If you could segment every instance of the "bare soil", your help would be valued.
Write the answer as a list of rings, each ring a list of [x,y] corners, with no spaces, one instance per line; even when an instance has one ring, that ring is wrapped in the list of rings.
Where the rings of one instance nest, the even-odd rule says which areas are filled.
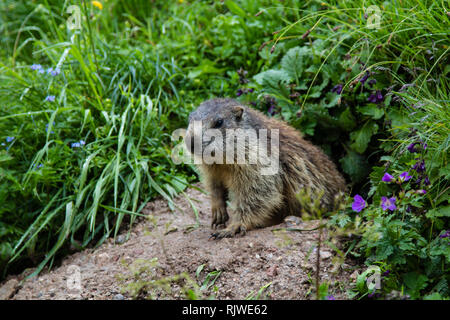
[[[135,298],[174,299],[198,298],[233,299],[255,298],[264,299],[315,299],[315,277],[318,231],[296,232],[276,229],[289,228],[312,229],[318,225],[318,221],[304,221],[295,217],[289,217],[282,224],[267,228],[249,231],[245,236],[218,240],[211,240],[209,197],[196,189],[190,189],[185,191],[198,211],[198,219],[188,200],[182,195],[174,199],[178,208],[172,212],[165,200],[159,199],[147,204],[142,212],[149,218],[140,218],[131,230],[126,230],[115,239],[111,238],[97,248],[78,252],[63,259],[61,265],[50,270],[44,270],[39,276],[23,280],[33,270],[27,270],[19,276],[11,276],[0,285],[0,299],[131,299]],[[322,241],[320,265],[320,281],[329,283],[328,292],[336,299],[347,299],[346,291],[352,283],[351,275],[358,268],[353,261],[339,259],[335,252]],[[322,239],[327,240],[327,234],[324,230]]]

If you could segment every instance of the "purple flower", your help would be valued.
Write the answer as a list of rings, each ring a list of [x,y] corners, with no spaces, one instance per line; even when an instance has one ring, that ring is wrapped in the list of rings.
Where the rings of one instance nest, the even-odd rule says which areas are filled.
[[[238,95],[238,97],[242,95],[243,93],[242,89],[238,89],[236,95],[237,97]]]
[[[427,192],[426,190],[422,189],[421,190],[417,190],[416,193],[419,194],[425,195]]]
[[[55,101],[55,96],[54,95],[50,95],[46,97],[44,101],[48,101],[53,102]]]
[[[377,90],[376,93],[377,100],[380,102],[384,100],[384,98],[380,90]]]
[[[397,208],[395,204],[396,200],[395,196],[388,199],[388,198],[383,196],[382,198],[381,196],[381,206],[384,211],[388,210],[392,211],[396,209]]]
[[[354,197],[354,201],[352,204],[352,208],[354,211],[359,212],[363,210],[366,206],[366,202],[365,201],[360,195],[356,194]]]
[[[34,169],[39,169],[43,167],[43,164],[40,164],[36,166],[36,164],[33,164],[32,167]]]
[[[331,92],[334,92],[338,94],[341,94],[343,87],[343,85],[342,84],[338,84],[336,85],[332,88]]]
[[[47,69],[47,74],[50,74],[51,76],[55,76],[59,74],[60,74],[60,68],[54,68],[56,69],[50,68]]]
[[[419,152],[417,151],[419,150],[415,149],[415,145],[419,143],[416,142],[414,143],[409,144],[407,148],[410,153],[414,153]]]
[[[384,98],[380,90],[375,91],[377,92],[371,94],[368,99],[369,102],[375,103],[379,103],[383,101],[384,99]]]
[[[382,181],[385,182],[390,182],[395,179],[394,178],[394,177],[388,173],[386,172],[382,178]]]
[[[275,109],[275,105],[273,104],[271,104],[268,109],[268,111],[267,111],[269,115],[273,116],[275,114],[275,110],[273,109]]]
[[[10,136],[6,137],[6,142],[8,142],[8,143],[13,141],[15,138],[16,137],[8,137]]]
[[[424,182],[425,185],[427,186],[431,184],[429,178],[427,177],[425,177]]]
[[[422,182],[422,178],[420,176],[414,183],[418,186],[420,186],[421,182]]]
[[[428,146],[427,143],[424,143],[423,145],[423,149],[426,150]]]
[[[419,173],[424,172],[425,170],[425,162],[422,158],[422,160],[417,162],[416,163],[412,168],[413,169],[417,171]]]
[[[372,88],[373,85],[377,83],[376,79],[372,79],[371,80],[370,79],[368,83]]]
[[[86,144],[84,140],[81,140],[78,142],[71,143],[71,147],[74,148],[79,148],[85,145]]]
[[[327,300],[335,300],[335,299],[333,295],[329,295],[324,298]]]
[[[384,276],[388,276],[389,275],[391,271],[389,269],[385,271],[385,273],[384,271],[382,275]]]
[[[441,239],[448,238],[450,238],[450,230],[446,230],[444,233],[439,236]]]
[[[41,70],[42,68],[43,67],[39,64],[33,64],[30,68],[33,70]]]
[[[360,80],[360,81],[362,84],[363,86],[367,80],[369,76],[369,72],[367,70],[366,73]]]
[[[405,173],[404,171],[401,175],[400,173],[399,179],[400,177],[400,181],[405,182],[411,179],[413,177],[409,175],[407,171]]]

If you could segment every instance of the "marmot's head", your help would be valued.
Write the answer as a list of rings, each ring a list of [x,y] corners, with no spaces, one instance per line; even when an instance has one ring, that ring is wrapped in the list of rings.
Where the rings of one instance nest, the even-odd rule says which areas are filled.
[[[232,138],[226,135],[233,129],[241,129],[248,128],[247,122],[247,108],[234,99],[221,99],[212,99],[204,102],[194,111],[189,116],[189,124],[185,138],[185,143],[188,151],[197,156],[204,156],[205,152],[213,156],[219,151],[225,158],[226,142],[227,138]]]

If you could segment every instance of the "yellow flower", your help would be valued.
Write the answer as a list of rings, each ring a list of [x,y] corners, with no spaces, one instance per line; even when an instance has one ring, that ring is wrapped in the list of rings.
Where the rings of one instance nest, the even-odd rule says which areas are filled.
[[[92,5],[93,5],[99,9],[102,10],[103,8],[103,6],[101,2],[97,1],[92,1]]]

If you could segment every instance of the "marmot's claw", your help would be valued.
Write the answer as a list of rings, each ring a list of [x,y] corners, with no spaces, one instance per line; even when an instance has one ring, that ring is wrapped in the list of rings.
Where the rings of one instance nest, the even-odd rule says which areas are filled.
[[[228,215],[225,207],[220,207],[218,208],[213,208],[212,211],[212,220],[211,227],[212,229],[216,229],[220,227],[221,226],[225,226],[225,223],[228,221],[229,217]]]
[[[246,229],[243,225],[239,224],[231,224],[230,226],[225,229],[211,234],[210,239],[212,238],[216,240],[218,239],[234,237],[236,234],[240,234],[242,236],[246,234]]]

